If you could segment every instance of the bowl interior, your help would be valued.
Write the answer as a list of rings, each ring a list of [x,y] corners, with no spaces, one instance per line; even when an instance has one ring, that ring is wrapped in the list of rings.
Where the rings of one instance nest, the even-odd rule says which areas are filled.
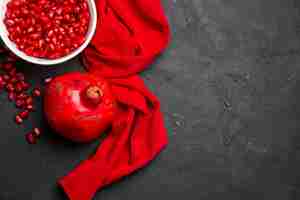
[[[6,46],[15,54],[19,57],[26,61],[36,64],[43,65],[53,65],[57,64],[62,63],[73,58],[83,51],[87,46],[91,40],[94,34],[96,29],[97,17],[96,7],[94,1],[95,0],[87,0],[88,4],[90,13],[90,18],[89,27],[86,35],[86,39],[84,43],[78,48],[73,51],[69,54],[63,57],[56,59],[50,59],[38,58],[26,55],[25,53],[18,49],[15,43],[11,41],[8,37],[8,32],[5,25],[3,19],[4,21],[6,11],[6,7],[7,3],[11,0],[0,0],[0,36]]]

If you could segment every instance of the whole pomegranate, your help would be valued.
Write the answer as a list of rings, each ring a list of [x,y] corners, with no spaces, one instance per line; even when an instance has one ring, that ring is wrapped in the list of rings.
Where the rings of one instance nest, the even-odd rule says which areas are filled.
[[[116,102],[111,90],[109,83],[105,80],[92,74],[87,73],[73,72],[74,73],[69,73],[53,78],[46,86],[44,101],[44,109],[46,117],[51,127],[58,133],[64,137],[76,142],[88,142],[96,138],[110,126],[114,118],[116,111]]]

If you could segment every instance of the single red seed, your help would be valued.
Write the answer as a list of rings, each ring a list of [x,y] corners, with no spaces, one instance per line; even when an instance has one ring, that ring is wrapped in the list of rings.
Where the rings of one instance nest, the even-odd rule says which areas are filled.
[[[15,120],[15,121],[17,124],[21,124],[23,121],[23,119],[18,115],[16,115]]]
[[[30,96],[28,96],[25,101],[26,105],[32,105],[33,103],[33,98]]]
[[[8,19],[7,18],[4,22],[6,26],[13,26],[15,24],[14,20]]]
[[[14,68],[13,63],[7,62],[8,63],[3,63],[2,67],[5,71],[9,71]]]
[[[11,77],[15,77],[17,72],[16,73],[16,68],[13,68],[8,71],[10,72],[8,72]]]
[[[25,110],[21,112],[20,111],[19,116],[23,119],[24,119],[28,118],[29,114],[29,111]]]
[[[41,96],[41,92],[40,89],[36,88],[34,90],[33,88],[32,95],[34,97],[40,97]]]
[[[52,80],[52,78],[50,77],[45,79],[44,78],[44,83],[47,84],[51,82]]]
[[[25,79],[25,77],[23,73],[19,72],[16,74],[16,78],[20,81],[24,81]]]
[[[3,87],[5,84],[5,83],[4,79],[2,75],[0,75],[0,87],[3,88]]]
[[[28,83],[24,81],[19,82],[22,84],[23,90],[28,90],[30,87],[29,83]]]
[[[7,82],[10,80],[10,76],[6,74],[4,76],[3,74],[3,79],[6,83]]]
[[[34,133],[30,132],[31,133],[27,133],[25,136],[26,140],[29,144],[36,144],[37,140],[36,135],[35,137]]]
[[[23,99],[23,100],[29,97],[28,96],[28,95],[24,93],[20,93],[17,97],[17,99]]]
[[[10,83],[14,84],[18,81],[16,77],[12,77],[9,81]]]
[[[5,86],[5,82],[4,81],[0,81],[0,89],[3,89]]]
[[[15,102],[16,107],[19,108],[23,108],[25,104],[24,101],[25,100],[17,99]]]
[[[14,101],[16,97],[15,93],[11,92],[8,93],[8,98],[10,101]]]
[[[13,84],[12,83],[8,83],[6,86],[6,90],[9,92],[13,92],[15,89]]]
[[[39,128],[35,128],[34,127],[33,132],[36,137],[40,137],[41,133],[40,129]]]
[[[33,105],[27,105],[26,108],[28,111],[34,111],[34,109]]]
[[[17,83],[15,86],[15,90],[17,93],[21,93],[23,91],[23,87],[21,83]]]

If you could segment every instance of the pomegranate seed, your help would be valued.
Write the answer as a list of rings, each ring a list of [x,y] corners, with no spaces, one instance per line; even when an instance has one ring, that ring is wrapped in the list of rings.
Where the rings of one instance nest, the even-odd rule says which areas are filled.
[[[26,140],[29,144],[36,144],[37,140],[36,135],[35,137],[34,133],[30,132],[31,133],[27,133],[25,136]]]
[[[28,111],[34,111],[34,109],[33,105],[27,105],[26,108]]]
[[[27,97],[25,101],[26,103],[26,105],[32,105],[33,103],[33,99],[30,95],[29,97]]]
[[[27,90],[31,87],[30,86],[27,82],[23,81],[20,82],[23,88],[23,90]]]
[[[8,72],[11,77],[15,77],[16,75],[16,68],[13,68]]]
[[[6,26],[13,26],[15,24],[14,20],[8,19],[7,18],[4,22]]]
[[[18,81],[16,77],[12,77],[9,81],[10,83],[14,84]]]
[[[17,93],[21,93],[23,91],[23,87],[21,83],[17,83],[15,86],[15,90]]]
[[[4,76],[0,75],[0,82],[5,82],[3,77]]]
[[[40,137],[41,133],[40,129],[39,128],[35,128],[34,127],[33,132],[36,137]]]
[[[29,114],[29,111],[26,110],[21,112],[20,111],[19,116],[23,119],[24,119],[28,118]]]
[[[23,99],[23,100],[29,97],[28,96],[28,95],[24,93],[20,93],[17,97],[17,99]]]
[[[5,83],[2,79],[0,82],[0,89],[3,89],[5,87]]]
[[[41,96],[41,92],[40,89],[36,88],[34,90],[33,88],[32,95],[34,97],[40,97]]]
[[[23,108],[25,104],[24,101],[24,100],[17,99],[15,102],[16,107],[19,108]]]
[[[15,89],[13,84],[12,83],[8,83],[6,86],[6,90],[9,92],[13,92]]]
[[[8,98],[10,101],[14,101],[16,97],[15,93],[11,92],[8,93]]]
[[[52,78],[50,76],[48,79],[47,77],[44,81],[45,84],[47,84],[51,82],[52,80]]]
[[[6,71],[11,71],[9,70],[13,69],[13,67],[14,67],[12,63],[3,63],[3,64],[2,68]]]
[[[10,76],[6,74],[4,76],[3,74],[3,79],[6,83],[7,82],[10,80]]]
[[[23,119],[18,115],[16,115],[15,120],[15,121],[17,124],[21,124],[23,121]]]
[[[32,47],[27,47],[29,48],[25,49],[25,53],[30,56],[34,55],[33,54],[34,48]]]
[[[25,77],[23,73],[19,72],[20,73],[16,73],[16,76],[17,80],[22,81],[26,80],[25,79]]]

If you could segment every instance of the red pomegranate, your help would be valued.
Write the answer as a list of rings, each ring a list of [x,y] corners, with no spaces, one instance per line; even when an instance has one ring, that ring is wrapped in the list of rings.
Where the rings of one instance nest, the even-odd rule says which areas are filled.
[[[111,90],[109,83],[104,79],[88,73],[72,72],[74,73],[69,73],[53,78],[46,86],[44,101],[44,109],[46,117],[51,127],[58,133],[66,138],[76,142],[88,142],[96,138],[110,126],[114,118],[116,111],[116,102]]]

